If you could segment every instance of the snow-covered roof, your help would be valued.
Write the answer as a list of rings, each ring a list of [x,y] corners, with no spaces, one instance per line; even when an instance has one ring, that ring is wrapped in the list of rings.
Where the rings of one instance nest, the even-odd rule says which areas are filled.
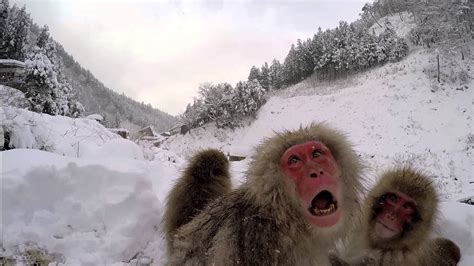
[[[25,63],[17,60],[11,59],[0,59],[0,66],[4,65],[5,66],[13,66],[25,68]]]

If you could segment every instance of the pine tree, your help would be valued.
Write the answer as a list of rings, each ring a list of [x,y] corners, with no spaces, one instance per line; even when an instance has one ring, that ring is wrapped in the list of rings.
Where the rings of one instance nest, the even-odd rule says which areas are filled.
[[[262,87],[265,91],[268,91],[270,89],[269,70],[268,63],[266,62],[262,65],[261,69],[259,82]]]
[[[14,5],[8,13],[5,25],[3,29],[2,48],[1,46],[2,53],[2,57],[24,61],[25,57],[25,46],[27,42],[26,38],[27,38],[28,31],[31,24],[31,20],[28,13],[26,13],[25,7],[19,9]]]
[[[296,70],[295,77],[297,82],[302,80],[307,77],[313,73],[314,67],[315,65],[310,52],[310,40],[303,42],[299,39],[298,38],[295,51],[296,55]]]
[[[6,52],[6,48],[7,38],[6,40],[7,34],[7,28],[9,16],[9,1],[7,0],[0,0],[0,58],[7,58]]]
[[[276,90],[281,89],[283,85],[282,82],[282,67],[279,61],[275,59],[274,58],[269,68],[269,78],[270,90]]]
[[[293,43],[284,61],[282,71],[282,78],[283,82],[285,85],[289,85],[294,84],[299,81],[298,64],[298,57],[295,46]]]
[[[248,78],[249,81],[255,80],[259,80],[260,82],[261,78],[261,73],[259,68],[255,66],[252,66],[251,70],[250,68],[250,72]]]

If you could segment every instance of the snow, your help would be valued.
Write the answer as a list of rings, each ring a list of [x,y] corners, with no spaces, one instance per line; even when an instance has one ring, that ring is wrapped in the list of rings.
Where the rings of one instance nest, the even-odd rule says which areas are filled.
[[[415,24],[413,16],[407,12],[403,12],[395,15],[384,17],[382,18],[369,29],[369,32],[374,32],[377,36],[384,32],[387,27],[395,31],[396,34],[400,37],[407,38],[408,34],[415,26]]]
[[[1,121],[5,131],[8,131],[10,135],[10,145],[17,148],[40,149],[66,156],[78,157],[89,156],[91,150],[95,150],[107,142],[120,137],[111,132],[94,120],[88,119],[73,119],[61,116],[52,116],[45,114],[40,114],[8,106],[2,107],[5,117]]]
[[[438,84],[434,76],[435,52],[420,49],[412,51],[409,56],[400,62],[389,64],[335,83],[314,85],[303,82],[291,88],[277,93],[259,110],[257,119],[234,129],[218,129],[213,124],[194,129],[184,135],[173,135],[157,147],[150,141],[133,142],[119,137],[94,120],[39,114],[4,105],[0,110],[1,128],[10,135],[10,143],[18,149],[0,152],[1,229],[3,250],[0,255],[22,260],[21,253],[30,248],[44,250],[61,265],[164,265],[166,248],[160,226],[166,195],[183,168],[188,157],[197,150],[212,147],[222,149],[226,154],[250,156],[260,141],[283,129],[294,129],[312,122],[325,122],[344,131],[354,144],[354,148],[367,165],[366,174],[372,182],[380,172],[400,162],[409,162],[421,168],[432,177],[442,196],[441,213],[438,223],[436,234],[450,239],[460,245],[463,259],[459,265],[471,265],[474,260],[474,206],[456,201],[474,196],[473,162],[474,137],[472,127],[474,82],[471,69],[472,58],[463,62],[450,57],[442,57],[442,83]],[[234,187],[242,183],[249,162],[249,158],[230,164]],[[462,73],[469,73],[467,80],[455,78]]]
[[[162,212],[164,197],[170,185],[170,177],[176,176],[178,170],[173,165],[126,159],[108,158],[82,159],[62,156],[38,150],[15,149],[1,153],[3,163],[2,176],[2,223],[3,247],[8,251],[15,251],[19,243],[36,243],[50,253],[64,256],[66,265],[111,265],[129,260],[147,246],[148,242],[160,235],[157,230]],[[153,181],[160,182],[159,186],[154,186]],[[162,245],[160,237],[157,243]]]
[[[85,118],[92,119],[98,121],[98,122],[103,121],[103,116],[99,114],[92,114],[90,115],[89,115]]]
[[[0,59],[0,65],[11,65],[19,67],[23,67],[23,68],[25,67],[25,63],[17,60],[11,59]]]
[[[25,96],[24,93],[18,90],[4,85],[0,85],[0,106],[12,106],[20,108],[25,108],[29,107],[29,105],[28,101]]]

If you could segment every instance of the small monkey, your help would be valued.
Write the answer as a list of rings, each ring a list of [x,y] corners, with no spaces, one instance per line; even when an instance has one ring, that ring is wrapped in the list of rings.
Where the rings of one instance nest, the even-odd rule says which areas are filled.
[[[438,211],[438,197],[435,189],[429,178],[419,171],[409,167],[394,169],[385,173],[377,184],[370,192],[362,207],[361,225],[355,229],[353,234],[341,244],[336,252],[330,254],[331,265],[456,265],[460,258],[459,248],[451,241],[447,239],[429,239],[429,234],[432,232]]]

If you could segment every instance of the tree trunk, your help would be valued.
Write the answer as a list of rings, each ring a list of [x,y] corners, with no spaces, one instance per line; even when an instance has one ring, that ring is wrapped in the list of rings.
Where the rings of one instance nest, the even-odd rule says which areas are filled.
[[[440,83],[440,65],[439,54],[438,52],[437,59],[437,69],[438,77],[437,75],[438,83]]]

